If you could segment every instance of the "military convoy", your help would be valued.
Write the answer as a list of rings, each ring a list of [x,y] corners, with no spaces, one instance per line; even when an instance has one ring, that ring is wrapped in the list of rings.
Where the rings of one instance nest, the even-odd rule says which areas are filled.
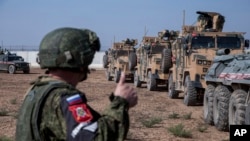
[[[158,37],[144,36],[142,42],[138,48],[133,53],[129,69],[134,77],[134,85],[139,88],[143,83],[147,83],[147,89],[151,91],[156,89],[158,84],[167,85],[168,92],[168,96],[173,99],[179,97],[180,92],[184,94],[184,105],[191,106],[203,103],[204,117],[205,122],[211,125],[215,125],[217,129],[225,131],[229,129],[229,125],[236,124],[250,124],[250,62],[250,50],[243,50],[249,47],[249,40],[244,39],[244,32],[222,32],[225,20],[221,13],[212,12],[196,11],[199,14],[196,26],[191,26],[183,25],[181,33],[165,30],[158,33]],[[106,66],[112,66],[110,63],[116,59],[107,59],[109,60]],[[112,51],[110,50],[105,57],[112,58],[106,56],[112,56]],[[108,80],[110,80],[110,75],[107,74]]]
[[[157,86],[159,85],[163,85],[168,86],[167,82],[168,78],[169,70],[172,66],[172,60],[171,45],[174,40],[178,37],[178,31],[173,31],[165,30],[163,31],[158,33],[158,36],[144,36],[142,42],[136,51],[137,59],[137,64],[135,68],[134,79],[134,85],[137,87],[141,87],[142,83],[146,83],[147,85],[147,89],[150,91],[156,90]]]
[[[134,68],[136,65],[136,58],[135,47],[137,44],[138,43],[136,39],[127,39],[121,42],[114,42],[112,47],[108,49],[103,57],[103,66],[106,70],[106,77],[108,81],[111,81],[113,79],[116,83],[119,82],[119,79],[122,71],[125,72],[126,78],[128,78],[132,80],[133,82],[134,74]]]
[[[29,63],[24,61],[24,59],[20,56],[19,56],[14,53],[9,52],[11,51],[0,49],[0,70],[5,71],[9,72],[7,73],[13,74],[17,72],[15,71],[24,71],[22,72],[26,74],[30,73],[30,67]]]

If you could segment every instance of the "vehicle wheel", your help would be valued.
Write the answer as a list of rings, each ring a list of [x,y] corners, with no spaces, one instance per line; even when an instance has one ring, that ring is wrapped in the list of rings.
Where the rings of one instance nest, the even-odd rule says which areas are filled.
[[[246,106],[245,119],[245,125],[250,125],[250,104],[249,102],[247,106]]]
[[[129,69],[130,71],[134,70],[134,69],[137,64],[137,57],[135,53],[134,52],[130,52],[129,57]]]
[[[241,125],[245,124],[245,115],[246,109],[245,104],[247,96],[247,92],[243,90],[239,89],[237,90],[235,90],[232,94],[230,98],[229,105],[229,125]]]
[[[30,72],[30,70],[23,70],[24,75],[25,74],[29,74]]]
[[[173,82],[173,75],[171,74],[169,75],[168,84],[168,95],[171,99],[178,98],[179,94],[175,89],[175,82]]]
[[[108,70],[107,68],[105,72],[106,76],[106,78],[109,82],[110,80],[111,82],[112,78],[109,71]]]
[[[192,106],[196,105],[197,99],[197,93],[196,89],[193,85],[193,84],[190,79],[190,78],[189,74],[188,77],[187,75],[185,79],[184,90],[184,104],[187,106]]]
[[[136,70],[134,76],[134,86],[139,87],[141,87],[141,82],[139,78],[138,71],[139,70]]]
[[[151,91],[155,90],[156,88],[156,80],[154,76],[151,72],[150,70],[148,73],[147,87],[148,90]]]
[[[119,82],[121,73],[119,69],[118,71],[116,68],[115,73],[114,80],[117,84]]]
[[[171,56],[172,58],[171,49],[165,49],[167,48],[163,49],[162,54],[162,58],[161,67],[163,71],[163,73],[168,73],[170,68],[172,67],[172,61]]]
[[[217,129],[221,131],[227,131],[229,130],[228,125],[229,121],[228,120],[229,104],[229,100],[231,95],[231,91],[225,86],[224,85],[220,85],[215,88],[213,104],[213,114],[214,124]]]
[[[13,65],[9,65],[8,70],[9,75],[10,74],[14,74],[16,70],[16,67]]]
[[[215,87],[213,84],[208,84],[208,85],[205,91],[203,103],[203,107],[204,119],[207,124],[212,125],[214,124],[213,119],[213,99]]]
[[[104,68],[108,68],[108,56],[105,54],[103,57],[103,66]]]

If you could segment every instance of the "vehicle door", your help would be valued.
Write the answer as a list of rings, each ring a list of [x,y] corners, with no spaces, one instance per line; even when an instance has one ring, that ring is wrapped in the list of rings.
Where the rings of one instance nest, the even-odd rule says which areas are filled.
[[[4,55],[4,56],[0,58],[1,59],[0,62],[1,60],[0,66],[1,70],[7,70],[8,68],[8,63],[9,65],[8,60],[8,56]]]

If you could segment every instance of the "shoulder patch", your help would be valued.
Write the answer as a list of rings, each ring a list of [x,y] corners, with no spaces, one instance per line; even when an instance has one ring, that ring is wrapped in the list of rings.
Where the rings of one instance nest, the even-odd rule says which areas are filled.
[[[70,110],[76,122],[80,123],[81,122],[87,122],[91,121],[93,117],[89,109],[88,109],[86,104],[82,103],[81,104],[75,105],[73,105],[69,106],[69,110]]]
[[[83,102],[81,96],[79,94],[75,94],[75,95],[69,97],[65,100],[68,102],[69,106],[79,104]]]

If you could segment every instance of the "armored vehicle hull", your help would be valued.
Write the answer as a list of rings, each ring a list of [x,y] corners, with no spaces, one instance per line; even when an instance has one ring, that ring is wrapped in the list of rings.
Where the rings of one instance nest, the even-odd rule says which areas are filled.
[[[137,64],[135,68],[134,81],[134,85],[137,87],[141,87],[142,84],[145,83],[147,84],[147,89],[150,91],[156,90],[157,86],[162,85],[164,85],[167,89],[167,86],[169,71],[172,65],[172,58],[171,45],[173,40],[178,36],[178,32],[174,31],[169,32],[168,30],[164,30],[163,32],[158,32],[158,37],[150,36],[144,36],[142,42],[142,43],[139,48],[138,47],[136,52],[137,58]]]
[[[134,77],[134,69],[136,65],[136,56],[134,47],[137,43],[137,40],[131,40],[127,39],[126,41],[120,42],[116,42],[114,43],[112,48],[109,49],[103,57],[103,67],[106,68],[106,74],[105,74],[108,81],[110,81],[113,79],[116,83],[119,82],[121,72],[124,72],[127,78],[133,81]]]
[[[204,119],[208,124],[215,125],[218,130],[229,131],[229,125],[236,125],[249,124],[250,117],[249,112],[247,115],[246,109],[250,102],[250,54],[241,54],[233,55],[227,55],[217,56],[213,61],[213,63],[206,75],[205,80],[208,86],[205,92],[204,101]]]
[[[15,72],[17,71],[21,71],[26,74],[30,73],[30,65],[29,63],[24,61],[24,60],[21,56],[17,56],[16,54],[11,53],[8,51],[5,52],[1,51],[0,54],[0,70],[6,71],[11,74],[17,73]]]

